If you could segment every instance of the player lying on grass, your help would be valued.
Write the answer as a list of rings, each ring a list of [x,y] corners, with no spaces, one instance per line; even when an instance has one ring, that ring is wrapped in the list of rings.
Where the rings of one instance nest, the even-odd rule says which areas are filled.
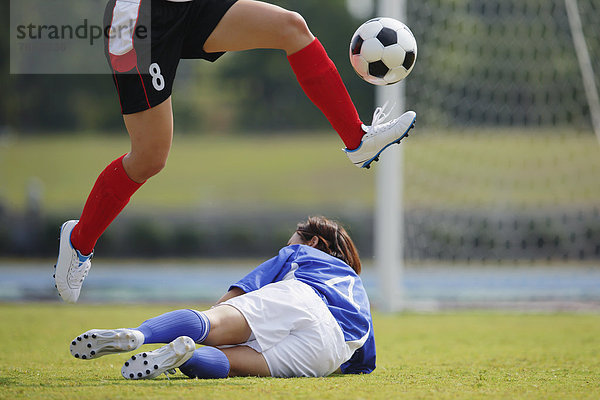
[[[136,350],[145,343],[169,343],[157,350],[139,353],[128,359],[120,371],[125,379],[143,379],[152,378],[177,367],[186,375],[193,378],[224,378],[228,376],[319,377],[329,375],[338,370],[343,373],[369,373],[375,369],[375,346],[369,302],[360,277],[361,263],[353,242],[343,227],[323,217],[310,217],[307,221],[300,223],[286,246],[280,250],[278,255],[260,265],[239,281],[234,283],[214,307],[204,312],[188,309],[176,310],[145,321],[139,327],[132,329],[93,329],[78,336],[71,342],[70,351],[74,357],[87,360],[110,354]],[[196,343],[205,345],[196,350]]]
[[[173,132],[173,116],[171,102],[171,91],[179,59],[191,58],[215,61],[225,52],[259,48],[279,49],[285,52],[300,85],[308,97],[325,115],[346,146],[346,153],[355,166],[368,168],[385,148],[407,136],[417,115],[410,111],[391,121],[383,122],[387,117],[380,107],[375,111],[371,127],[363,124],[334,64],[319,41],[313,35],[300,15],[273,5],[251,0],[108,0],[105,16],[105,24],[110,34],[106,41],[106,52],[119,98],[125,124],[131,140],[131,151],[110,163],[98,177],[87,199],[80,219],[65,222],[61,228],[59,252],[54,279],[59,293],[66,302],[77,302],[83,282],[91,266],[90,261],[97,240],[122,210],[141,185],[164,168],[171,147]],[[151,30],[150,42],[140,35],[147,31]]]

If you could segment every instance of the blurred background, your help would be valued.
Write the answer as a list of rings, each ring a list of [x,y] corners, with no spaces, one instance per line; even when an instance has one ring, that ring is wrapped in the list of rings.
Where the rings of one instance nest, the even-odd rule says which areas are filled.
[[[594,79],[585,81],[573,38],[573,26],[563,0],[409,0],[406,21],[417,39],[419,51],[415,68],[406,81],[406,106],[418,113],[417,127],[404,146],[404,243],[405,269],[401,285],[412,308],[475,307],[537,308],[552,310],[600,309],[600,137],[595,136],[590,96],[600,83],[600,5],[594,0],[576,2]],[[368,171],[354,168],[340,149],[344,146],[326,120],[301,91],[282,52],[261,50],[225,55],[216,63],[182,60],[173,92],[175,139],[167,168],[144,186],[96,245],[94,265],[82,292],[82,301],[213,301],[232,283],[284,245],[299,221],[312,213],[339,219],[354,237],[365,264],[365,282],[376,305],[378,301],[377,277],[372,267],[376,167]],[[57,300],[51,277],[61,223],[78,217],[96,177],[107,164],[130,149],[111,75],[9,75],[9,33],[0,37],[0,225],[0,301]],[[291,0],[271,2],[301,13],[334,60],[364,121],[368,124],[374,107],[374,88],[355,76],[348,59],[349,40],[358,25],[375,15],[376,5],[370,0]],[[0,3],[0,17],[8,27],[8,2]]]

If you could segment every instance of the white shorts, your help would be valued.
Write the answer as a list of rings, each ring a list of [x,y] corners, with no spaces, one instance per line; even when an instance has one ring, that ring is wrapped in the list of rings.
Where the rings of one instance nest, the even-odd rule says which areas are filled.
[[[230,299],[223,303],[238,309],[244,316],[252,331],[250,341],[240,344],[252,348],[263,355],[273,377],[320,377],[330,375],[352,356],[353,350],[346,344],[342,330],[323,301],[310,286],[294,279],[269,284],[258,290]]]

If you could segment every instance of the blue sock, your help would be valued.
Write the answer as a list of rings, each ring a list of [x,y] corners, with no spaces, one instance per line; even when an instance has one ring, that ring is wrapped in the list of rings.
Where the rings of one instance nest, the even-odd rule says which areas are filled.
[[[225,354],[220,350],[214,347],[205,346],[195,350],[191,358],[179,367],[181,372],[191,378],[212,379],[226,378],[228,376],[230,369],[229,361]]]
[[[198,343],[200,343],[206,339],[210,330],[210,322],[204,313],[198,311],[187,309],[182,309],[163,314],[145,321],[137,328],[133,328],[142,332],[145,338],[144,343],[168,343],[180,336],[188,336]]]

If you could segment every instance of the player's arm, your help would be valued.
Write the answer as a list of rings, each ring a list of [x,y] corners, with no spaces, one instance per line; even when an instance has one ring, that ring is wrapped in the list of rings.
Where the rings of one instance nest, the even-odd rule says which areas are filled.
[[[245,293],[241,288],[237,287],[233,287],[217,301],[217,304],[224,302],[232,298],[245,294]]]
[[[258,289],[277,280],[277,276],[283,276],[290,269],[286,262],[297,249],[288,246],[282,248],[277,256],[261,264],[239,281],[232,285],[227,293],[221,297],[216,304],[221,303],[230,299]],[[287,266],[287,270],[282,269]]]

